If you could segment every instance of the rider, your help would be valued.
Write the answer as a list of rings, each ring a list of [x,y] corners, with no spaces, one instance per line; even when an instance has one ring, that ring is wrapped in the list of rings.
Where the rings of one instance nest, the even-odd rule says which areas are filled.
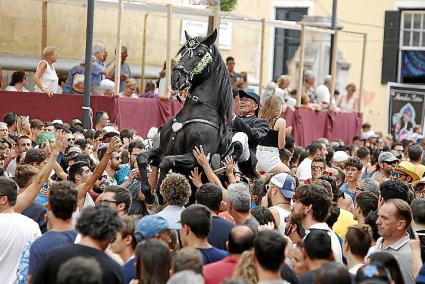
[[[260,97],[253,92],[239,89],[238,94],[240,98],[239,109],[239,116],[234,115],[233,120],[233,131],[232,144],[222,157],[225,157],[231,155],[234,161],[238,161],[240,170],[246,175],[251,177],[255,177],[255,169],[257,161],[256,154],[256,148],[259,143],[267,134],[269,130],[269,126],[268,121],[257,117],[260,105]]]

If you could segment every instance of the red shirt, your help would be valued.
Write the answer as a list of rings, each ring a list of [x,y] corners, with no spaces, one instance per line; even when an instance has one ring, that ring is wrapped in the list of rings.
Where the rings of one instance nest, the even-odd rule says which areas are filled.
[[[219,284],[226,278],[231,278],[233,275],[238,259],[238,257],[234,256],[228,256],[221,260],[204,266],[203,271],[205,282],[205,284]]]

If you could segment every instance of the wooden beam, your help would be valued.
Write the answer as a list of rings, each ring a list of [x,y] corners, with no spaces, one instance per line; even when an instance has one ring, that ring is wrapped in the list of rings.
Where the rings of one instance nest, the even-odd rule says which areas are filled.
[[[297,95],[297,101],[296,106],[299,107],[301,106],[301,100],[303,84],[304,61],[305,56],[304,52],[305,48],[305,24],[301,23],[301,31],[300,46],[299,63],[299,67]]]
[[[266,20],[267,19],[263,18],[261,20],[261,34],[260,53],[260,61],[259,80],[259,94],[261,97],[263,88],[264,72],[264,54],[265,36]]]
[[[41,50],[42,52],[47,45],[47,5],[48,5],[46,0],[44,0],[41,2],[42,6],[42,21],[41,40]]]
[[[147,22],[149,14],[150,13],[146,13],[144,17],[143,36],[142,48],[141,65],[141,79],[140,92],[143,93],[145,92],[145,85],[146,87],[145,80],[145,66],[146,62],[145,61],[146,56],[146,52],[147,32]]]
[[[367,33],[363,34],[363,46],[362,57],[361,72],[359,90],[358,111],[359,112],[361,112],[361,106],[363,93],[364,85],[364,72],[366,57],[366,51],[367,37]]]
[[[331,72],[332,80],[330,93],[330,97],[329,110],[333,110],[334,108],[334,103],[333,105],[334,100],[334,96],[337,76],[336,77],[337,69],[337,61],[338,39],[338,35],[339,31],[337,30],[336,30],[334,36],[334,40],[332,52],[332,56],[333,60],[332,61]]]
[[[172,8],[171,4],[167,4],[167,27],[166,54],[166,86],[164,89],[165,94],[161,94],[165,96],[166,96],[170,89],[171,79],[171,26]]]
[[[122,14],[124,5],[123,4],[123,0],[119,0],[118,8],[117,25],[117,36],[116,45],[115,72],[115,79],[114,77],[115,84],[114,91],[115,95],[118,95],[120,91],[120,87],[121,59],[121,34],[122,18]]]

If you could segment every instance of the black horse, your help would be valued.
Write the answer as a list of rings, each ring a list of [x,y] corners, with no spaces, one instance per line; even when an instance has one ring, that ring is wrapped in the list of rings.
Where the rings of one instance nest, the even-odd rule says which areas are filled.
[[[141,177],[141,192],[146,192],[150,189],[147,176],[147,169],[148,163],[159,168],[159,179],[157,183],[157,193],[161,182],[170,169],[187,175],[196,165],[196,160],[192,152],[195,146],[202,146],[206,154],[223,153],[231,141],[231,132],[233,109],[233,103],[231,87],[228,73],[222,58],[214,43],[217,37],[217,30],[206,37],[196,37],[192,38],[185,32],[187,42],[179,51],[180,58],[173,70],[171,76],[171,86],[173,90],[181,91],[188,88],[188,94],[182,110],[170,120],[163,125],[160,130],[160,144],[158,148],[139,155],[137,161]]]

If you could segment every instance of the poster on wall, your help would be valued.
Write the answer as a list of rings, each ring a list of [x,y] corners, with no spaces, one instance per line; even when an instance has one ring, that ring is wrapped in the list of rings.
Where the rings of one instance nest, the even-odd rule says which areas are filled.
[[[407,139],[412,140],[416,140],[423,137],[424,133],[425,100],[425,86],[421,85],[414,85],[394,83],[388,83],[389,103],[388,130],[394,137],[397,140]]]

